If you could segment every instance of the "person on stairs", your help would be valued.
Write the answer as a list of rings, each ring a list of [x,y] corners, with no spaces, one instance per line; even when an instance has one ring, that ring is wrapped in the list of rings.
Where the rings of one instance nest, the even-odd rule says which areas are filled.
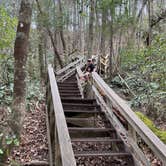
[[[90,59],[88,59],[84,73],[85,73],[84,76],[85,80],[88,80],[89,78],[89,74],[93,72],[94,70],[95,72],[95,68],[94,61],[93,61]]]

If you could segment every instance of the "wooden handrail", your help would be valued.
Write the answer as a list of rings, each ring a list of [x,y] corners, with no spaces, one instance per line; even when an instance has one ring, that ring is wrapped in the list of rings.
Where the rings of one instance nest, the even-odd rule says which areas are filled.
[[[84,77],[84,75],[82,71],[79,66],[76,67],[77,73],[79,77],[80,78]]]
[[[84,75],[81,69],[80,70],[80,66],[77,66],[76,69],[76,74],[77,72],[76,76],[78,85],[82,98],[84,98],[84,94],[83,91],[85,82],[84,77]]]
[[[94,85],[95,86],[100,89],[107,99],[110,100],[110,101],[113,106],[114,107],[118,109],[118,110],[124,117],[130,125],[145,142],[158,158],[162,161],[163,165],[166,165],[166,145],[149,129],[136,115],[127,104],[127,103],[116,94],[104,81],[96,72],[92,72],[92,77]]]
[[[83,57],[81,57],[81,58],[76,61],[75,61],[71,63],[65,67],[57,71],[56,74],[59,75],[63,73],[64,72],[65,72],[72,67],[75,66],[81,62],[83,62],[85,58]]]
[[[75,70],[76,72],[76,67],[78,66],[83,67],[83,66],[85,63],[85,57],[83,57],[78,60],[72,63],[71,63],[62,69],[56,72],[57,77],[57,81],[60,82],[62,82],[68,78],[73,74],[74,74]]]
[[[50,94],[52,98],[53,109],[49,111],[54,111],[54,117],[49,117],[52,118],[54,118],[55,128],[51,131],[49,132],[53,132],[55,136],[55,140],[53,140],[55,146],[51,148],[54,150],[56,155],[54,161],[55,161],[55,165],[70,166],[76,166],[76,163],[73,150],[72,147],[71,141],[67,127],[67,126],[63,109],[59,93],[57,84],[54,73],[53,69],[50,65],[48,68],[48,73],[51,91],[51,94]],[[58,157],[59,159],[60,157],[59,161],[56,161]]]

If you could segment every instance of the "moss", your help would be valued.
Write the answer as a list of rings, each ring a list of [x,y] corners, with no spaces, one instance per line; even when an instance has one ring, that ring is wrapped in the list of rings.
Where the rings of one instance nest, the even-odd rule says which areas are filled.
[[[166,145],[166,131],[163,131],[157,128],[154,124],[150,119],[140,112],[136,112],[136,114],[150,129],[163,141]]]

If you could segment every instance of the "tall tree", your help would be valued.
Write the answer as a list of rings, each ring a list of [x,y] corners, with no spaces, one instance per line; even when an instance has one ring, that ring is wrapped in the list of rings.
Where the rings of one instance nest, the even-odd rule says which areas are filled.
[[[85,43],[84,38],[85,38],[84,33],[84,2],[85,1],[81,0],[81,8],[79,12],[80,14],[80,36],[81,50],[81,54],[84,55],[84,50],[85,45],[84,41]]]
[[[110,23],[109,27],[110,25],[110,39],[109,43],[110,47],[110,62],[109,60],[110,65],[109,70],[110,68],[109,74],[110,78],[113,78],[115,68],[114,64],[115,64],[114,52],[113,41],[113,35],[114,31],[113,28],[114,22],[115,10],[115,6],[114,2],[115,4],[114,0],[112,0],[110,6],[110,16],[111,18]]]
[[[44,32],[45,33],[41,23],[41,18],[39,13],[37,17],[38,19],[38,23],[37,27],[39,35],[38,36],[39,41],[38,46],[39,61],[40,69],[40,75],[41,81],[44,81],[45,79],[45,65],[44,61],[45,63],[44,59],[45,61],[44,54],[44,44],[45,36]]]
[[[104,56],[105,56],[105,51],[106,53],[105,48],[106,50],[105,46],[106,34],[105,36],[106,32],[106,27],[107,15],[107,11],[103,6],[102,11],[102,28],[101,32],[100,47],[100,54]]]
[[[63,23],[63,13],[62,4],[61,0],[58,0],[59,8],[59,26],[58,30],[60,34],[60,36],[62,43],[64,53],[66,53],[67,49],[66,51],[66,43],[64,37],[63,26],[64,28]]]
[[[48,24],[46,23],[45,22],[44,26],[46,29],[51,41],[51,43],[53,47],[54,53],[57,58],[58,61],[61,68],[63,67],[63,62],[61,58],[57,48],[56,45],[55,41],[53,36],[54,36],[51,30],[50,29]],[[41,8],[40,4],[38,0],[36,0],[37,6],[39,11],[41,15],[41,17],[42,15],[44,19],[46,14],[46,13],[43,12]]]
[[[148,47],[149,46],[151,45],[152,37],[152,32],[151,21],[151,17],[152,7],[151,9],[152,4],[151,0],[148,0],[148,6],[147,4],[148,10],[148,33],[146,41]]]
[[[89,32],[88,47],[88,57],[90,57],[92,53],[93,43],[93,35],[94,37],[93,30],[94,19],[95,5],[95,0],[91,0],[90,3],[90,10],[89,25]]]
[[[14,49],[14,56],[15,60],[14,65],[15,70],[14,73],[14,91],[13,95],[12,114],[11,120],[9,124],[11,128],[17,136],[19,136],[21,129],[22,124],[25,116],[26,110],[26,67],[27,55],[28,41],[30,29],[31,20],[32,12],[32,4],[33,0],[22,0],[21,3],[18,20],[19,20],[17,28],[17,32],[16,37]]]

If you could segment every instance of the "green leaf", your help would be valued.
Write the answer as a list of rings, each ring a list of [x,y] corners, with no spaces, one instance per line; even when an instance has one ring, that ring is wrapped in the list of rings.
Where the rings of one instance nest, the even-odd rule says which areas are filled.
[[[154,89],[158,89],[159,88],[159,84],[155,83],[156,82],[151,82],[150,85],[151,88]]]
[[[0,149],[0,155],[2,155],[4,153],[2,149]]]
[[[7,137],[6,140],[6,144],[8,145],[12,144],[13,140],[12,138]]]
[[[10,107],[7,107],[9,113],[13,112],[12,111]]]
[[[19,141],[16,137],[16,139],[14,139],[14,145],[19,146]]]

